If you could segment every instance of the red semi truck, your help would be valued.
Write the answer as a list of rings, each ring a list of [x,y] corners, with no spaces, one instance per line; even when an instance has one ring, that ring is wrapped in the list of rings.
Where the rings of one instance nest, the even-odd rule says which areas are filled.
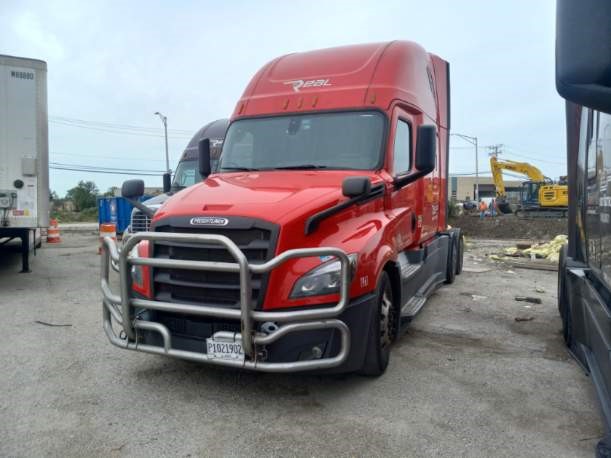
[[[104,329],[111,342],[121,348],[235,367],[272,372],[319,370],[380,375],[388,365],[390,347],[437,287],[452,282],[462,269],[463,241],[460,230],[447,227],[448,140],[450,124],[448,63],[413,42],[393,42],[350,46],[286,55],[269,62],[254,76],[236,106],[226,136],[218,169],[211,174],[209,142],[204,138],[199,145],[200,171],[205,180],[176,194],[152,215],[151,232],[134,234],[121,251],[107,238],[103,257]],[[143,181],[131,179],[123,184],[123,196],[135,200],[143,191]],[[109,265],[119,265],[120,295],[113,292],[108,283]]]

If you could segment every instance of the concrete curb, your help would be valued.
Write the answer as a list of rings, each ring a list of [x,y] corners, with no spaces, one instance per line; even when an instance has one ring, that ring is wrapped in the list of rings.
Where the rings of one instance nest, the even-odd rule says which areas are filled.
[[[86,222],[88,223],[69,223],[59,224],[60,232],[85,232],[98,233],[99,227],[97,223],[92,223]]]

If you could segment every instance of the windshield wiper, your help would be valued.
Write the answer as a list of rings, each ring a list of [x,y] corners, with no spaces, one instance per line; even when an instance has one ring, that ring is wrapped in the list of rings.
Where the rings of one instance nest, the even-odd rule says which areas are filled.
[[[325,169],[329,167],[324,165],[304,164],[300,164],[302,165],[295,165],[285,166],[275,167],[271,169],[274,170],[298,170],[319,169]]]
[[[239,167],[235,166],[237,167],[221,167],[220,171],[258,171],[261,169],[244,167]]]

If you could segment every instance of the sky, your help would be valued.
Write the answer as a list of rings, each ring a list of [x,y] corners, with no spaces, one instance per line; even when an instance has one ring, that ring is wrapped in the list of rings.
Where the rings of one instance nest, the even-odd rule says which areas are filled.
[[[531,162],[552,178],[566,174],[564,103],[554,89],[554,44],[555,2],[551,0],[490,0],[384,1],[230,1],[51,1],[1,0],[0,5],[0,53],[41,59],[48,63],[49,157],[53,163],[140,170],[163,170],[165,162],[163,125],[154,112],[159,111],[168,117],[170,162],[173,169],[192,134],[209,121],[229,116],[252,75],[265,63],[282,54],[342,45],[399,39],[415,41],[451,63],[452,132],[479,138],[479,173],[489,172],[489,145],[501,144],[502,158]],[[50,187],[61,196],[80,180],[93,180],[103,192],[131,176],[60,170],[50,170]],[[475,172],[474,146],[457,137],[451,137],[450,173],[467,174]],[[146,186],[161,186],[161,176],[145,177]]]

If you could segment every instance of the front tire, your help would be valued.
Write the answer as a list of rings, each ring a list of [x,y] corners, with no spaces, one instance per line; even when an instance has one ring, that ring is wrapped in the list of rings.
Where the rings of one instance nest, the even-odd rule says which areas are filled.
[[[363,365],[359,373],[363,375],[372,376],[376,377],[382,375],[386,370],[389,363],[390,353],[390,347],[396,336],[396,310],[394,306],[392,287],[388,274],[384,270],[380,278],[377,290],[376,301],[376,307],[374,315],[370,321],[370,327],[368,339],[368,344]]]

